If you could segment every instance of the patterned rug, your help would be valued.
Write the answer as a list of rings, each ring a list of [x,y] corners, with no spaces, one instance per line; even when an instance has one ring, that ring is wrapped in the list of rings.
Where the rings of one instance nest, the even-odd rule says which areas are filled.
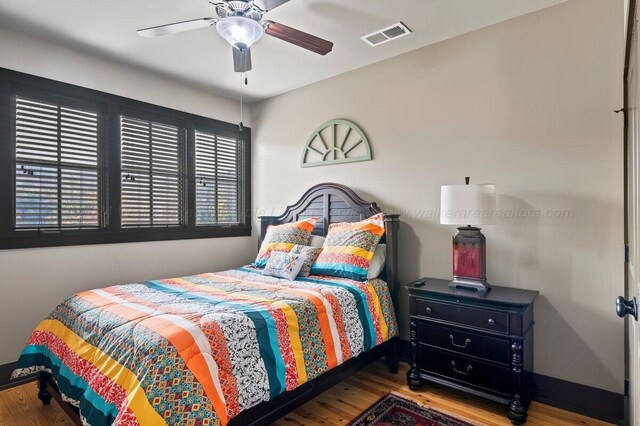
[[[475,424],[425,406],[417,402],[402,397],[394,393],[390,393],[380,399],[351,422],[348,426],[475,426]]]

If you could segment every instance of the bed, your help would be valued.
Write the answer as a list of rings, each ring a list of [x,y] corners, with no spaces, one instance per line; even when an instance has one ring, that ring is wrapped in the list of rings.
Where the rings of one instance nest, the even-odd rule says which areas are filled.
[[[383,272],[376,278],[364,281],[313,275],[292,281],[262,275],[260,270],[250,265],[232,270],[97,289],[80,293],[66,300],[34,331],[18,363],[14,378],[37,374],[39,387],[38,396],[46,406],[54,398],[77,424],[115,424],[266,425],[317,395],[363,366],[384,355],[392,372],[398,371],[397,328],[394,307],[397,301],[397,242],[399,216],[386,214],[385,223],[386,260]],[[313,187],[281,215],[260,217],[260,242],[269,226],[292,222],[311,217],[319,217],[312,233],[325,236],[330,223],[356,222],[382,212],[376,204],[364,201],[352,190],[339,184],[325,183]]]

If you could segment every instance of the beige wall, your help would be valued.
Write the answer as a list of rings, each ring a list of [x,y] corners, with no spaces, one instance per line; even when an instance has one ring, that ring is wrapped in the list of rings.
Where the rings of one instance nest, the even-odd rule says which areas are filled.
[[[623,322],[614,315],[613,300],[623,292],[623,208],[622,116],[611,113],[622,105],[623,32],[623,0],[575,0],[452,39],[267,100],[253,106],[254,161],[253,168],[254,208],[276,214],[311,185],[327,180],[348,184],[367,199],[378,201],[387,210],[404,210],[400,236],[401,280],[406,283],[422,276],[450,278],[450,239],[456,228],[440,225],[432,213],[438,207],[440,184],[462,183],[465,175],[477,182],[493,182],[497,185],[499,209],[565,213],[565,218],[505,218],[484,230],[488,243],[488,276],[491,283],[540,290],[535,309],[535,368],[537,372],[621,393],[623,378]],[[362,126],[372,142],[375,161],[304,169],[298,165],[307,136],[321,123],[333,118],[348,118]],[[403,291],[400,315],[406,339],[407,302]]]
[[[16,360],[32,329],[63,299],[79,291],[103,286],[231,268],[250,262],[255,243],[250,237],[138,243],[14,250],[0,250],[0,339],[0,364]],[[238,121],[238,103],[177,84],[173,81],[144,72],[98,59],[14,33],[0,30],[0,66],[91,88],[226,121]]]

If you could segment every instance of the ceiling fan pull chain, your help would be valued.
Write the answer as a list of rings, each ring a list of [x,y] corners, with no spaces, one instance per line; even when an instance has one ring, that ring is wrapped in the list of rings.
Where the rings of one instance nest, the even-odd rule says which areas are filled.
[[[240,114],[239,131],[243,131],[243,80],[243,75],[244,74],[240,73]]]

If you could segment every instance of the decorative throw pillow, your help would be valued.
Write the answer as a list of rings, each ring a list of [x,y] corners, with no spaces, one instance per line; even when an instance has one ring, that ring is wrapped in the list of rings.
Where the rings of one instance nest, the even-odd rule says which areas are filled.
[[[322,251],[322,247],[317,247],[298,245],[296,245],[292,248],[291,253],[296,254],[300,254],[305,257],[303,265],[298,275],[304,277],[309,276],[313,264],[316,260]]]
[[[386,244],[378,244],[376,248],[367,273],[367,279],[372,279],[377,278],[385,267],[386,253]]]
[[[330,226],[323,246],[323,250],[312,267],[311,274],[341,277],[362,281],[367,280],[367,274],[375,249],[384,233],[384,214],[381,213],[359,222],[334,224]]]
[[[316,235],[312,235],[310,240],[309,245],[313,247],[319,247],[321,248],[323,246],[325,239],[324,237]]]
[[[295,254],[288,252],[272,251],[267,261],[262,274],[277,277],[284,278],[290,280],[295,280],[295,279],[303,265],[306,257],[302,254]]]
[[[301,221],[288,223],[280,225],[272,225],[267,228],[267,231],[254,264],[257,267],[265,267],[271,251],[277,251],[290,252],[294,245],[298,244],[303,245],[308,245],[313,229],[318,218],[312,217]]]

